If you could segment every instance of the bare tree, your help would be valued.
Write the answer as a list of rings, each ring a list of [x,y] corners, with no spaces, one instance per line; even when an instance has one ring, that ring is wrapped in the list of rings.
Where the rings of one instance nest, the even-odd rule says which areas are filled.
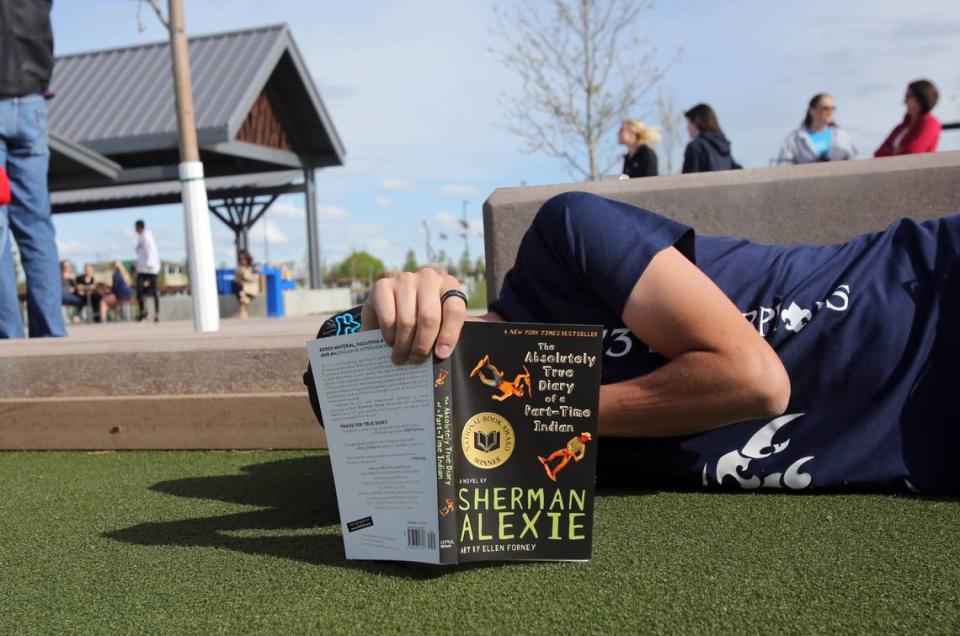
[[[674,174],[674,160],[677,149],[683,147],[684,135],[686,129],[683,124],[684,118],[682,111],[678,107],[672,91],[666,91],[661,89],[656,102],[660,128],[662,153],[665,157],[666,170],[664,174]]]
[[[141,19],[141,10],[144,3],[148,4],[153,10],[159,20],[165,28],[169,29],[169,23],[158,3],[158,0],[138,0],[137,5],[137,17],[138,31],[142,33],[146,30],[146,28]]]
[[[497,10],[498,24],[496,35],[502,42],[494,51],[505,66],[518,74],[523,84],[520,95],[503,96],[502,100],[507,110],[507,128],[525,141],[525,152],[541,152],[560,159],[573,176],[595,180],[610,166],[601,168],[599,157],[613,157],[614,132],[620,121],[661,78],[665,69],[656,64],[656,48],[637,34],[641,14],[652,7],[652,2],[640,0],[551,0],[548,15],[544,15],[542,4],[525,0]]]

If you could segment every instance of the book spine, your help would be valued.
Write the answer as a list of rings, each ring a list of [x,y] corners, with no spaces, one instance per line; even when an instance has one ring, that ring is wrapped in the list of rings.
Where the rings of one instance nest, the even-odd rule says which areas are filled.
[[[434,396],[435,400],[436,460],[438,506],[439,564],[453,564],[458,562],[459,540],[457,533],[456,486],[454,438],[455,434],[453,399],[453,380],[450,358],[434,363]]]

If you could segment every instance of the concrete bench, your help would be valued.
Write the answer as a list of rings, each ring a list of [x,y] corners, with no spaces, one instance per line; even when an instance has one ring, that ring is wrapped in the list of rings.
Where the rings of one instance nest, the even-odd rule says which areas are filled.
[[[960,212],[960,151],[911,156],[735,171],[626,180],[497,189],[484,204],[484,222],[488,300],[496,299],[505,273],[512,267],[522,236],[542,204],[553,195],[570,190],[587,191],[636,205],[688,224],[701,234],[733,236],[771,243],[802,243],[829,244],[843,241],[861,233],[880,230],[901,217],[924,219]]]

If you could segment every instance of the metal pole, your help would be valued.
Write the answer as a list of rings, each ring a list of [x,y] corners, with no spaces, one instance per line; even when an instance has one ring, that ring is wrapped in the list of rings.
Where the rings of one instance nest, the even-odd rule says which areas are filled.
[[[263,222],[264,232],[263,231],[264,239],[264,266],[269,267],[269,250],[268,233],[267,222],[264,214]]]
[[[308,247],[308,260],[310,284],[311,289],[319,289],[322,283],[320,269],[319,231],[316,204],[316,189],[313,168],[304,168],[305,184],[306,214]]]
[[[246,228],[235,230],[235,244],[237,255],[237,260],[239,263],[239,256],[241,252],[249,251],[248,242],[248,232]]]
[[[176,105],[180,142],[180,155],[179,174],[181,183],[190,281],[195,331],[200,332],[214,332],[219,330],[219,315],[212,238],[202,164],[200,160],[196,132],[188,49],[184,23],[182,0],[169,0],[169,26]]]

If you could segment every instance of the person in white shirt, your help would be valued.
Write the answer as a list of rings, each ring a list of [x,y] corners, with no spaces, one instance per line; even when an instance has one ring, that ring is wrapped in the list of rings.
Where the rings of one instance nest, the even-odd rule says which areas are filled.
[[[139,321],[145,320],[148,316],[143,297],[147,294],[152,295],[154,302],[154,322],[159,321],[159,303],[158,276],[160,269],[160,260],[155,240],[151,231],[146,229],[144,220],[137,220],[135,224],[135,230],[139,236],[136,248],[137,255],[136,276],[136,291],[139,310]]]

